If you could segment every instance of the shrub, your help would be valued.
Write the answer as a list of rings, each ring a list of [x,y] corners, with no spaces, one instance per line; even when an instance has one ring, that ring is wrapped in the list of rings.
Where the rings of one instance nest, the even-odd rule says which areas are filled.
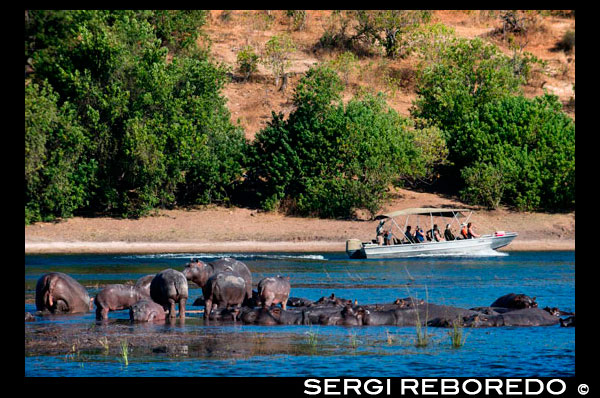
[[[130,217],[142,215],[154,208],[184,204],[226,201],[240,176],[245,142],[242,131],[230,123],[230,114],[220,93],[227,79],[228,67],[213,63],[190,42],[204,22],[203,13],[138,11],[127,10],[109,11],[31,11],[26,38],[26,57],[31,57],[36,67],[26,106],[26,138],[26,180],[30,180],[25,208],[49,218],[68,215],[77,210],[83,210]],[[61,205],[50,205],[43,195],[60,189],[66,197],[53,193],[52,200],[60,200]],[[51,34],[55,25],[61,26],[58,38]],[[172,45],[168,63],[169,49],[162,44]],[[44,85],[46,92],[33,84]]]
[[[245,80],[248,80],[251,74],[257,71],[259,59],[259,56],[254,52],[254,48],[248,44],[242,48],[237,54],[237,64],[239,72],[243,75]]]
[[[290,26],[292,30],[300,30],[304,29],[306,22],[307,15],[305,10],[286,10],[286,14],[290,21]]]
[[[560,51],[564,51],[565,53],[569,53],[574,49],[575,45],[575,32],[571,30],[570,30],[566,32],[565,33],[559,42],[555,45],[555,50]]]
[[[481,111],[477,127],[469,131],[469,135],[475,138],[469,147],[464,149],[472,155],[472,163],[461,171],[467,187],[463,191],[464,197],[474,202],[493,208],[497,207],[500,201],[522,210],[533,210],[537,209],[558,210],[569,209],[574,206],[575,194],[574,153],[575,145],[574,122],[562,112],[557,96],[545,95],[531,100],[520,96],[510,97],[485,105]]]
[[[465,199],[491,207],[503,203],[525,210],[543,209],[547,210],[570,209],[574,204],[574,122],[563,113],[556,97],[548,95],[529,100],[517,94],[525,76],[516,74],[511,59],[501,54],[495,46],[486,44],[478,39],[469,41],[461,39],[442,49],[437,62],[425,63],[419,71],[418,96],[412,114],[427,126],[436,126],[442,130],[448,149],[448,160],[455,168],[444,176],[454,179],[455,185]]]
[[[373,214],[381,207],[390,184],[402,177],[418,178],[425,175],[432,168],[423,155],[426,149],[416,144],[414,124],[388,107],[382,96],[367,95],[350,100],[346,106],[340,102],[340,95],[343,87],[335,71],[325,66],[319,66],[310,69],[297,85],[294,95],[295,109],[285,121],[281,115],[275,115],[267,127],[259,132],[252,146],[247,182],[252,185],[260,196],[261,206],[267,209],[276,209],[280,201],[288,198],[295,203],[294,209],[300,214],[324,217],[351,217],[355,209],[366,209]]]
[[[284,76],[285,71],[291,64],[289,59],[290,55],[296,48],[294,43],[290,36],[284,34],[280,35],[276,35],[267,41],[265,48],[264,55],[261,62],[272,71],[275,78],[275,84],[278,85],[280,78]]]

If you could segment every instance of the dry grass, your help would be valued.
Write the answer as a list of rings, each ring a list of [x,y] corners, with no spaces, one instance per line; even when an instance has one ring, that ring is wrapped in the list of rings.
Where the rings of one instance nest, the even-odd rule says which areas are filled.
[[[315,51],[314,46],[327,28],[331,11],[308,10],[305,28],[301,30],[291,30],[289,20],[284,10],[273,10],[268,17],[266,10],[212,10],[206,31],[212,44],[212,55],[215,60],[226,63],[235,69],[237,52],[245,45],[252,45],[259,53],[272,35],[288,33],[296,44],[297,49],[291,56],[292,66],[288,69],[292,74],[286,93],[279,91],[270,72],[262,65],[250,82],[230,82],[223,93],[228,98],[232,121],[243,126],[248,139],[252,140],[258,131],[266,126],[271,117],[271,111],[280,112],[287,116],[293,108],[291,102],[293,88],[299,79],[314,63],[328,61],[338,53],[324,50]],[[575,30],[575,19],[552,16],[536,16],[528,34],[524,50],[549,63],[547,74],[534,76],[524,90],[525,95],[532,97],[541,94],[546,90],[557,95],[566,105],[574,95],[573,89],[575,68],[575,55],[552,50],[567,30]],[[416,98],[414,80],[410,80],[417,62],[416,58],[388,60],[377,57],[361,57],[358,72],[352,73],[343,95],[343,100],[347,101],[362,90],[387,92],[389,105],[403,115],[408,116],[412,101]],[[507,42],[497,35],[491,33],[501,25],[498,11],[463,10],[436,10],[432,22],[444,24],[455,29],[457,36],[470,38],[481,37],[496,44],[507,54],[511,53]],[[390,85],[387,76],[400,77],[402,84],[394,89]],[[574,107],[565,106],[565,111],[574,118]],[[227,19],[221,18],[224,14],[228,15]]]

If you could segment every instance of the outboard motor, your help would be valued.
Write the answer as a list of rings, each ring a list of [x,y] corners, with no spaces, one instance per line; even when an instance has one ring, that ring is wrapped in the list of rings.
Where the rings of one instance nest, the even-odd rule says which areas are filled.
[[[349,257],[352,258],[365,258],[364,253],[363,255],[362,248],[363,246],[361,241],[357,239],[348,239],[346,242],[346,251]]]

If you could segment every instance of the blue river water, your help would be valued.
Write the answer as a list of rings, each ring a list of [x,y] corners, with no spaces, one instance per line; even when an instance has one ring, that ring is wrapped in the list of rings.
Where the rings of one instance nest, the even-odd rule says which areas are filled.
[[[39,317],[33,322],[26,322],[25,376],[217,376],[422,377],[466,376],[493,377],[566,377],[575,375],[575,329],[557,326],[533,327],[468,328],[463,330],[464,344],[459,348],[452,347],[449,328],[427,328],[431,343],[424,347],[415,346],[416,331],[414,327],[374,326],[353,327],[312,325],[301,326],[205,325],[200,313],[191,313],[184,322],[146,325],[129,323],[127,311],[110,312],[108,325],[97,323],[93,312],[78,315]],[[252,272],[254,287],[261,278],[279,274],[291,277],[291,296],[315,300],[333,293],[338,297],[357,300],[359,304],[390,303],[399,298],[414,296],[433,303],[467,308],[490,305],[496,298],[509,293],[523,293],[535,297],[540,307],[548,306],[575,312],[575,252],[495,252],[477,257],[420,258],[396,260],[350,260],[342,253],[201,253],[134,255],[25,255],[25,310],[34,313],[35,282],[44,272],[59,271],[69,274],[86,287],[92,298],[105,284],[132,282],[142,276],[168,268],[180,270],[192,256],[208,261],[229,255],[246,263]],[[88,350],[52,351],[48,340],[35,340],[49,334],[87,338]],[[89,338],[100,341],[110,333],[111,338],[117,335],[130,342],[126,357],[114,346],[89,349]],[[203,292],[190,284],[188,310],[202,310],[191,305]]]

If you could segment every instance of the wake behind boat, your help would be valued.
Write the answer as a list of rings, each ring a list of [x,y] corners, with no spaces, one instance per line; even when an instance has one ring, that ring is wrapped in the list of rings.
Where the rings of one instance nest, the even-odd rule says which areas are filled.
[[[518,234],[514,232],[497,231],[492,234],[486,234],[475,237],[469,234],[464,237],[459,233],[455,236],[444,231],[444,238],[434,222],[434,217],[438,218],[451,219],[449,223],[444,223],[450,231],[455,221],[460,227],[465,227],[473,212],[469,209],[433,208],[410,208],[380,215],[374,219],[381,221],[377,227],[377,238],[370,242],[362,242],[357,239],[349,239],[346,243],[346,252],[350,258],[392,258],[413,257],[427,255],[439,256],[454,255],[469,255],[497,249],[509,245]],[[410,216],[416,216],[418,229],[419,216],[428,216],[431,227],[422,241],[407,233],[406,234]],[[395,217],[407,216],[403,228],[396,222]],[[465,218],[464,212],[469,212],[465,220],[461,222],[460,218]]]

